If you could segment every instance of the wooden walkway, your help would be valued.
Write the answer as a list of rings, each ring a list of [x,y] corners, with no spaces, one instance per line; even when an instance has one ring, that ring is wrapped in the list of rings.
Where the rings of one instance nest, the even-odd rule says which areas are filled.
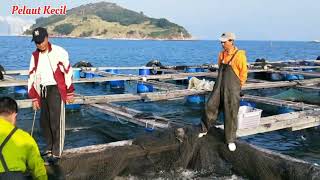
[[[121,106],[116,105],[107,103],[102,103],[104,104],[91,104],[87,106],[93,107],[95,111],[96,110],[118,118],[124,119],[128,121],[129,122],[150,128],[156,128],[154,129],[161,128],[168,128],[169,126],[169,122],[170,120],[158,116],[150,115],[144,113],[140,111]]]
[[[209,92],[202,90],[191,90],[185,89],[171,90],[167,89],[166,91],[155,92],[135,94],[118,94],[108,95],[86,96],[79,96],[75,98],[75,104],[82,104],[101,103],[106,102],[110,103],[110,102],[133,101],[139,100],[146,101],[153,101],[166,100],[180,98],[191,95],[204,94]],[[254,83],[246,84],[243,88],[243,90],[254,89],[274,88],[281,87],[292,87],[298,85],[302,85],[306,86],[315,84],[320,83],[320,77],[315,79],[305,80],[290,82],[276,82]],[[27,99],[25,100],[19,100],[18,103],[20,108],[27,108],[31,107],[31,100]],[[285,103],[277,103],[280,104],[285,105]]]
[[[255,96],[251,95],[245,95],[242,99],[254,102],[271,105],[290,108],[296,110],[308,110],[319,109],[320,107],[320,106],[316,105],[309,104],[301,102],[285,101],[287,100],[276,99],[268,97]]]
[[[73,81],[76,83],[101,82],[118,80],[133,81],[153,85],[154,88],[160,91],[154,92],[135,94],[130,93],[122,94],[87,96],[77,95],[74,104],[82,104],[88,106],[93,109],[130,122],[142,126],[146,126],[154,128],[166,128],[174,126],[182,126],[186,124],[158,116],[147,114],[127,107],[116,105],[110,103],[117,102],[140,101],[148,102],[180,99],[190,95],[200,95],[208,94],[210,91],[202,90],[189,90],[184,86],[171,83],[167,81],[183,80],[189,77],[203,77],[211,79],[217,77],[217,72],[208,72],[186,73],[171,69],[163,70],[171,74],[141,76],[143,75],[111,74],[102,70],[109,69],[140,69],[143,67],[99,67],[97,68],[86,68],[85,72],[94,73],[103,77],[89,79],[85,78]],[[281,129],[286,129],[297,130],[311,127],[318,126],[320,121],[320,107],[317,105],[288,101],[266,97],[246,95],[242,98],[249,101],[281,107],[288,107],[298,111],[293,113],[283,114],[261,118],[261,122],[258,127],[250,129],[240,129],[237,133],[238,136],[244,136],[273,131]],[[248,79],[248,83],[241,89],[246,90],[250,90],[274,88],[289,87],[294,87],[312,90],[320,90],[320,73],[314,72],[292,71],[293,68],[286,68],[283,70],[274,70],[254,69],[249,72],[266,72],[281,73],[300,74],[314,78],[304,80],[271,82],[257,79]],[[22,69],[18,71],[6,71],[5,80],[0,82],[0,87],[23,86],[27,86],[27,81],[18,79],[11,76],[16,74],[25,75],[29,72]],[[27,99],[23,100],[18,100],[19,108],[30,108],[32,105],[31,100]],[[303,66],[299,68],[307,68]],[[222,126],[217,126],[221,128]]]
[[[293,131],[319,126],[320,124],[320,109],[316,109],[318,110],[312,110],[296,112],[289,113],[277,115],[261,118],[261,121],[259,126],[255,128],[247,129],[241,129],[237,131],[237,136],[241,137],[244,136],[252,135],[260,133],[264,133],[278,130],[283,129],[288,129],[288,128]]]

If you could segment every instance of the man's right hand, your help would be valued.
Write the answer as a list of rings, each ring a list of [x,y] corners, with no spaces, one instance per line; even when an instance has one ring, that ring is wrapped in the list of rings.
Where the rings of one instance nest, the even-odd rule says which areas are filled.
[[[40,109],[40,105],[38,101],[33,101],[33,110],[39,110]]]

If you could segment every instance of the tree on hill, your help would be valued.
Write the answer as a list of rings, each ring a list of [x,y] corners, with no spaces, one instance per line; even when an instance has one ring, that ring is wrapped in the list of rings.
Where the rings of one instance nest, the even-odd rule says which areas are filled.
[[[62,24],[55,27],[54,30],[55,31],[62,35],[67,35],[71,33],[75,28],[76,26],[73,25],[69,23],[67,24]]]

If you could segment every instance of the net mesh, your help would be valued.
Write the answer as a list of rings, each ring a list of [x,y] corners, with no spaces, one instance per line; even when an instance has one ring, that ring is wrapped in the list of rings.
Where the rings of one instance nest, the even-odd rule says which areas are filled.
[[[273,97],[271,98],[286,100],[291,101],[302,102],[312,104],[320,104],[320,96],[318,92],[310,93],[312,92],[306,93],[300,90],[292,88],[289,89],[276,95],[270,97]]]
[[[78,152],[65,153],[55,170],[49,171],[57,177],[60,171],[60,176],[69,179],[112,179],[118,176],[126,176],[131,175],[142,178],[154,178],[161,177],[167,179],[176,179],[175,172],[181,172],[181,169],[191,169],[198,172],[197,178],[206,177],[211,174],[217,174],[221,176],[229,176],[235,173],[250,179],[318,179],[320,170],[317,166],[282,155],[257,148],[240,141],[237,142],[237,150],[234,152],[229,152],[223,141],[224,140],[222,130],[211,129],[208,134],[202,138],[197,138],[198,129],[186,127],[181,131],[170,129],[163,131],[155,131],[154,133],[136,138],[131,146],[125,146],[101,149],[90,150],[82,150]],[[170,172],[165,174],[162,172]]]

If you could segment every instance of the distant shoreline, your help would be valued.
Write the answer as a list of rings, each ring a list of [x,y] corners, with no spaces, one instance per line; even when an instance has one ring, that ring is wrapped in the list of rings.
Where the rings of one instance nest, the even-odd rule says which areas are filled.
[[[88,39],[107,40],[120,40],[139,41],[144,41],[142,40],[150,41],[220,41],[217,39],[194,39],[196,38],[188,39],[148,39],[143,39],[125,38],[104,38],[86,37],[81,37],[63,36],[48,36],[51,38],[61,38],[80,39]],[[320,44],[320,43],[314,42],[311,40],[249,40],[243,39],[241,40],[237,40],[237,42],[245,41],[249,41],[268,42],[301,42],[315,44]],[[30,37],[31,39],[31,35],[0,35],[0,37]]]
[[[79,39],[89,39],[106,40],[124,40],[141,41],[145,40],[152,41],[197,41],[201,39],[188,38],[184,39],[167,39],[149,38],[117,38],[113,38],[95,37],[96,36],[90,37],[85,37],[67,36],[61,36],[49,35],[50,38],[62,38]],[[26,37],[31,37],[31,35],[6,35],[9,36]],[[4,34],[3,36],[5,36]]]

